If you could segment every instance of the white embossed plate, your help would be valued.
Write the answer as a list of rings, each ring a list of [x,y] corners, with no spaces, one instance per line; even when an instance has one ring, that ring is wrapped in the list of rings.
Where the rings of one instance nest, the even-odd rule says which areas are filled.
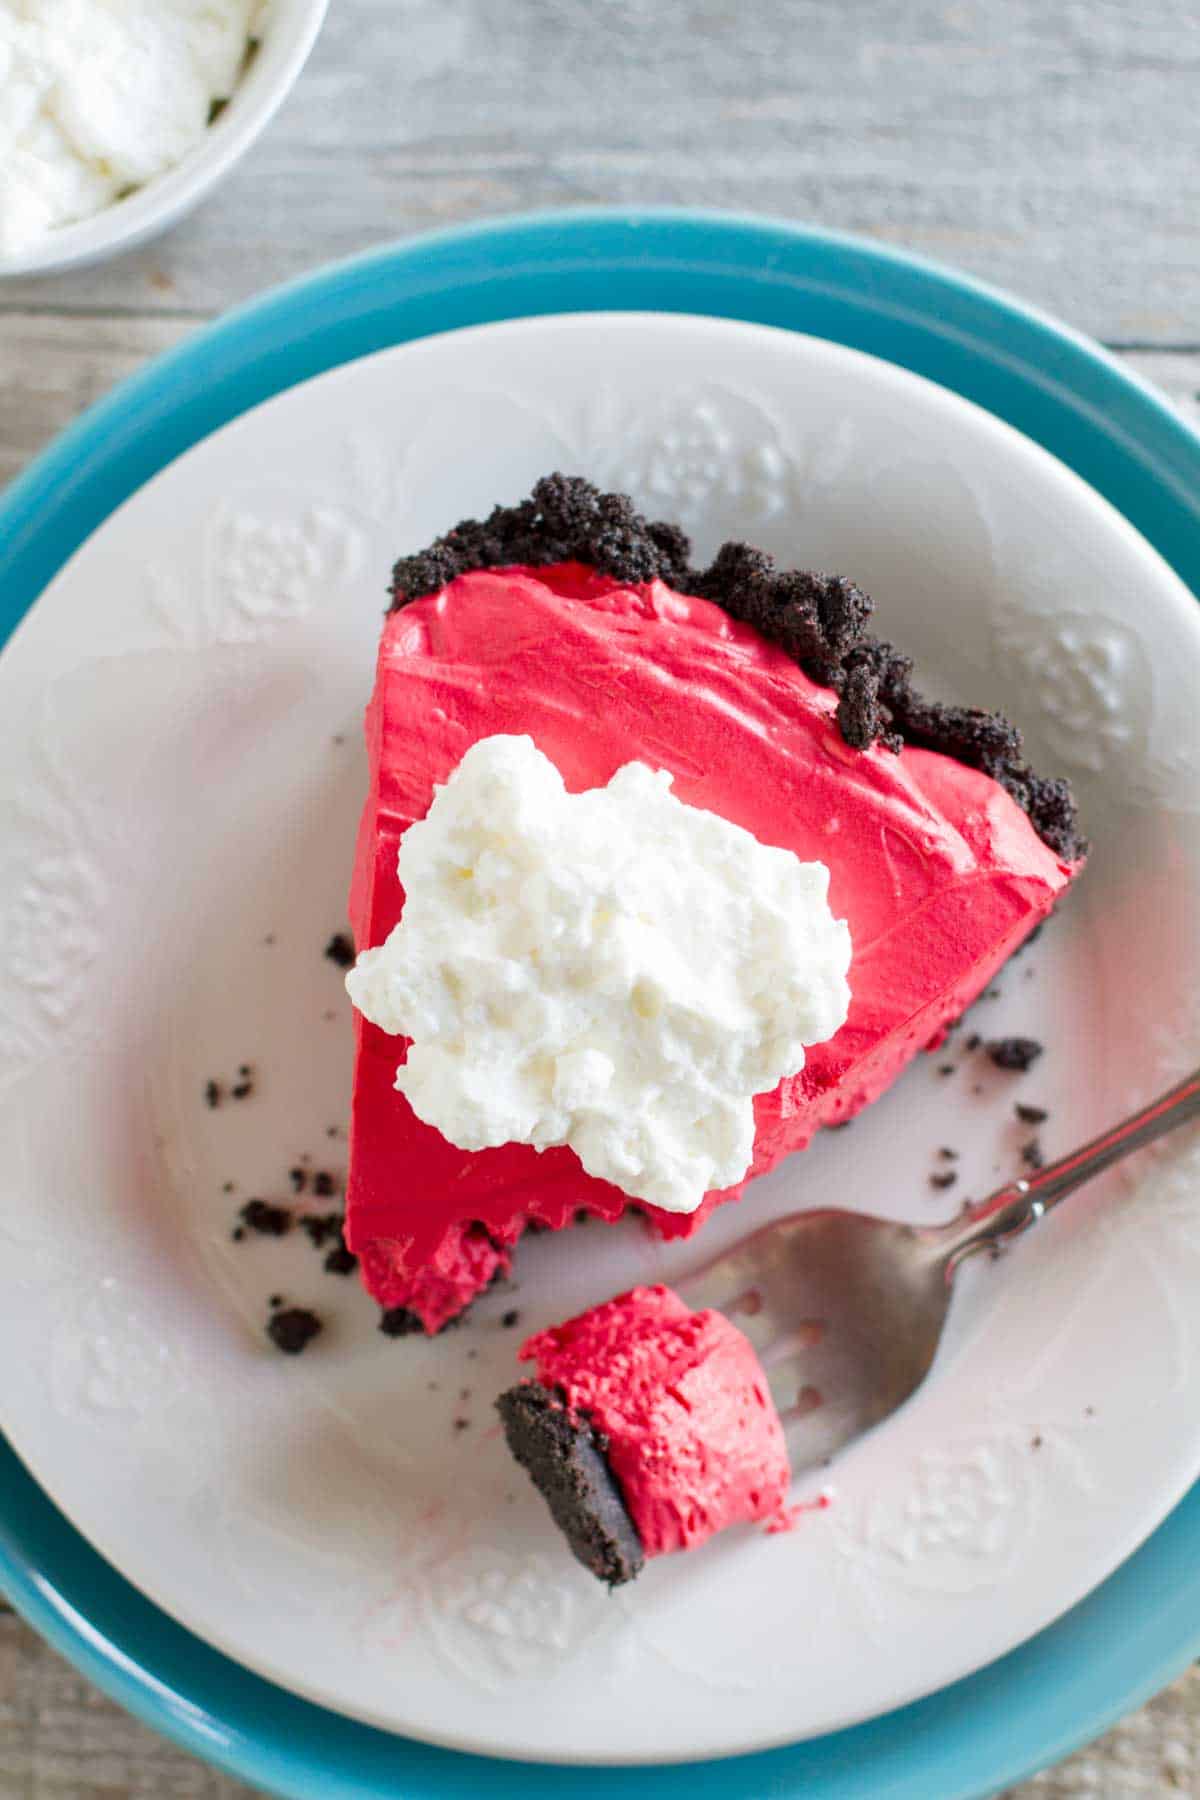
[[[498,1438],[489,1401],[514,1374],[511,1306],[532,1329],[643,1277],[672,1278],[697,1252],[649,1243],[634,1222],[524,1244],[513,1290],[488,1297],[467,1327],[433,1343],[384,1340],[368,1302],[301,1239],[230,1241],[234,1209],[249,1194],[285,1195],[289,1167],[342,1168],[349,1016],[323,943],[338,927],[363,773],[357,734],[391,558],[557,465],[623,488],[694,529],[702,554],[733,532],[800,562],[846,571],[876,593],[883,623],[948,694],[1008,707],[1026,728],[1033,759],[1073,775],[1096,846],[1086,879],[1050,930],[979,1007],[978,1030],[1045,1037],[1046,1057],[1019,1080],[958,1049],[926,1059],[872,1112],[774,1174],[707,1227],[706,1248],[797,1204],[891,1202],[926,1220],[1015,1165],[1017,1097],[1050,1107],[1043,1145],[1059,1150],[1194,1063],[1200,1046],[1200,821],[1195,700],[1200,622],[1188,592],[1116,513],[1049,457],[981,411],[888,365],[797,335],[685,317],[595,315],[491,326],[410,345],[339,369],[263,405],[189,452],[117,511],[58,576],[0,660],[0,1358],[7,1370],[0,1424],[61,1508],[118,1568],[193,1630],[297,1692],[407,1733],[497,1754],[601,1760],[699,1757],[778,1743],[863,1718],[947,1683],[1022,1641],[1095,1585],[1157,1524],[1200,1471],[1200,1155],[1175,1143],[1079,1198],[1001,1265],[968,1270],[947,1350],[918,1402],[836,1466],[833,1505],[782,1537],[739,1531],[609,1597],[570,1561]],[[327,1331],[298,1362],[275,1354],[261,1331],[272,1291],[321,1311]],[[255,1092],[209,1111],[204,1082],[233,1080],[252,1063]],[[947,1196],[928,1183],[940,1144],[960,1150],[960,1185]]]

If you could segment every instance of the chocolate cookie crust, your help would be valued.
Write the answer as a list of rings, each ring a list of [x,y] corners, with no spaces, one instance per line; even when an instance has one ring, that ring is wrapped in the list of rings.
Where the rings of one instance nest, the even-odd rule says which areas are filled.
[[[644,1551],[605,1458],[603,1437],[584,1424],[575,1424],[551,1391],[535,1381],[524,1381],[504,1392],[496,1402],[510,1451],[535,1482],[576,1559],[611,1588],[633,1580],[644,1565]]]
[[[682,593],[708,599],[785,650],[812,679],[834,690],[839,698],[837,721],[846,743],[862,751],[877,743],[897,753],[905,743],[941,752],[991,776],[1015,799],[1049,848],[1069,861],[1085,853],[1073,796],[1067,781],[1037,775],[1024,760],[1021,732],[1000,713],[930,701],[913,688],[911,659],[866,630],[875,607],[867,595],[844,577],[777,568],[769,555],[744,543],[726,543],[706,570],[690,566],[691,542],[676,524],[647,521],[624,495],[602,492],[582,478],[553,474],[537,482],[530,497],[514,506],[496,507],[486,520],[464,520],[422,552],[400,559],[394,567],[391,611],[441,589],[457,576],[478,568],[581,562],[628,584],[660,579]]]

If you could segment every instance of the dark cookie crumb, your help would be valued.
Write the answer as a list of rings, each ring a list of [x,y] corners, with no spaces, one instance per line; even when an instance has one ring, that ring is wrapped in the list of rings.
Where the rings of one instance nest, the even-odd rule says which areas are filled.
[[[257,1233],[278,1237],[284,1235],[290,1230],[293,1220],[290,1209],[253,1197],[243,1205],[238,1215],[244,1226]]]
[[[220,1105],[223,1091],[220,1083],[213,1079],[209,1079],[204,1085],[204,1099],[207,1106],[211,1109],[215,1109]]]
[[[235,1190],[236,1184],[231,1180],[223,1183],[222,1192],[226,1194],[232,1194]]]
[[[535,484],[531,497],[514,506],[494,508],[486,520],[464,520],[422,552],[400,559],[393,568],[392,610],[437,591],[464,571],[517,564],[538,566],[578,560],[631,584],[659,578],[683,592],[709,599],[783,648],[813,679],[838,693],[837,723],[847,743],[860,750],[877,743],[897,753],[905,743],[939,751],[988,774],[1009,792],[1050,848],[1070,861],[1086,850],[1068,783],[1037,776],[1024,760],[1021,732],[1000,714],[928,701],[912,685],[912,661],[867,631],[874,603],[844,577],[776,568],[772,557],[743,543],[726,543],[706,570],[690,567],[691,542],[676,525],[647,521],[624,495],[602,492],[582,478],[551,474]]]
[[[990,1041],[987,1047],[989,1057],[996,1066],[1005,1070],[1017,1072],[1026,1072],[1043,1052],[1043,1045],[1038,1041],[1030,1038],[1014,1036]]]
[[[469,1315],[474,1304],[472,1299],[461,1311],[449,1318],[434,1332],[427,1332],[424,1322],[416,1311],[403,1305],[381,1310],[378,1328],[385,1335],[399,1338],[415,1335],[439,1336],[462,1325]],[[498,1277],[498,1272],[493,1278],[493,1283]]]
[[[502,1316],[500,1322],[502,1328],[507,1329],[511,1329],[517,1326],[520,1320],[520,1313],[519,1309],[513,1308],[505,1312]]]
[[[424,1325],[418,1314],[407,1307],[395,1307],[381,1310],[378,1328],[384,1335],[397,1338],[422,1334],[424,1330]]]
[[[323,1265],[326,1272],[343,1276],[348,1275],[354,1271],[358,1264],[358,1256],[347,1247],[343,1234],[339,1233],[339,1241],[326,1255]]]
[[[336,1125],[331,1125],[326,1128],[326,1137],[333,1139],[339,1135],[339,1127]]]
[[[231,1232],[231,1239],[235,1242],[240,1242],[244,1240],[246,1236],[246,1229],[242,1226],[237,1226]]]
[[[322,1249],[329,1243],[340,1237],[343,1226],[343,1216],[336,1211],[321,1215],[305,1215],[300,1217],[298,1221],[300,1228],[307,1236],[314,1249]]]
[[[275,933],[267,933],[264,938],[263,941],[266,946],[274,946],[277,940]]]
[[[313,1175],[312,1190],[316,1197],[329,1197],[337,1193],[337,1183],[334,1175],[327,1171],[318,1171]]]
[[[274,1313],[266,1324],[266,1333],[279,1350],[288,1355],[299,1355],[311,1340],[322,1331],[322,1321],[308,1309],[288,1308]]]
[[[1027,1124],[1036,1125],[1045,1122],[1049,1117],[1049,1113],[1046,1109],[1033,1105],[1017,1102],[1014,1109],[1017,1118]]]
[[[1035,1451],[1039,1450],[1042,1446],[1044,1441],[1042,1435],[1037,1433],[1031,1440],[1030,1448]]]
[[[1024,1163],[1034,1171],[1045,1167],[1045,1157],[1039,1140],[1035,1137],[1021,1147],[1021,1156]]]
[[[939,1075],[944,1077],[952,1075],[955,1071],[955,1064],[946,1063],[939,1065],[937,1071]]]
[[[937,1153],[941,1159],[956,1161],[959,1157],[958,1151],[948,1146],[940,1146]]]
[[[453,1419],[453,1427],[456,1432],[460,1432],[469,1428],[470,1424],[470,1419],[460,1416]]]
[[[303,1167],[297,1166],[289,1170],[289,1179],[294,1193],[298,1195],[304,1192],[307,1184],[307,1172]]]
[[[347,969],[353,966],[356,958],[353,941],[347,933],[339,932],[333,935],[326,944],[323,954],[340,968]]]
[[[954,1170],[946,1170],[932,1173],[929,1178],[931,1185],[938,1189],[947,1189],[957,1183],[958,1173]]]
[[[253,1071],[249,1064],[242,1064],[238,1071],[239,1079],[236,1084],[232,1085],[230,1091],[231,1097],[236,1100],[240,1100],[250,1096],[254,1091],[254,1084]]]
[[[968,1052],[974,1053],[980,1048],[983,1042],[981,1034],[977,1033],[971,1033],[965,1041],[965,1047]]]
[[[268,1304],[271,1309],[277,1309],[283,1306],[283,1297],[278,1294],[273,1294],[269,1297]]]

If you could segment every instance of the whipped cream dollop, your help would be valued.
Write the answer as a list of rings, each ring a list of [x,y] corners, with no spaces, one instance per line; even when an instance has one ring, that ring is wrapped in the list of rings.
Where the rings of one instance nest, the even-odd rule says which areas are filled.
[[[382,946],[365,950],[346,978],[351,1000],[375,1026],[413,1040],[395,1081],[417,1115],[460,1148],[474,1151],[511,1142],[572,1147],[587,1172],[667,1211],[693,1212],[705,1194],[741,1181],[751,1163],[754,1139],[753,1098],[803,1068],[805,1047],[832,1037],[848,1015],[850,936],[828,907],[828,871],[674,796],[671,774],[634,761],[602,787],[568,794],[558,770],[528,737],[491,736],[468,749],[422,819],[403,834],[397,863],[406,901],[400,922]]]
[[[57,227],[89,217],[177,163],[204,135],[215,103],[230,97],[246,56],[248,40],[261,31],[261,0],[0,0],[0,258],[31,248]]]

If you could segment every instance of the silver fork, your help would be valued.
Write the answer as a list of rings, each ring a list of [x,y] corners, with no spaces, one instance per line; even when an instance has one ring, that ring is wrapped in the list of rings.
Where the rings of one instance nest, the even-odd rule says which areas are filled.
[[[965,1261],[980,1251],[1003,1252],[1068,1195],[1112,1164],[1200,1114],[1200,1070],[1122,1122],[1031,1176],[1017,1179],[942,1225],[929,1227],[833,1209],[807,1211],[784,1217],[754,1233],[674,1287],[691,1308],[717,1307],[745,1329],[758,1350],[787,1432],[794,1474],[821,1463],[896,1410],[921,1386],[933,1363],[951,1303],[954,1276]]]

